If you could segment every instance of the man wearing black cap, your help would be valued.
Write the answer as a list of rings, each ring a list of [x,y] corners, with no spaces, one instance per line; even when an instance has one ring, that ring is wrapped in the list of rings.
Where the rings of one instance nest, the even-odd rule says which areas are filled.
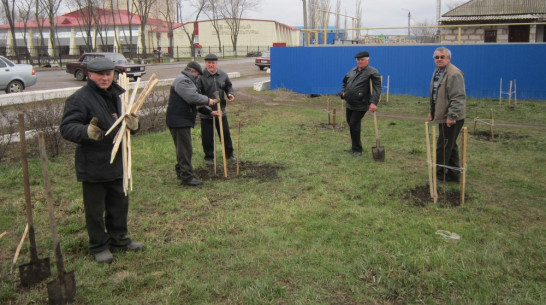
[[[177,177],[184,184],[191,186],[197,186],[202,184],[201,180],[196,179],[191,162],[192,156],[191,128],[195,125],[196,116],[198,111],[204,115],[218,116],[222,114],[217,111],[213,111],[209,106],[214,106],[217,101],[199,93],[196,84],[198,77],[203,73],[200,65],[193,61],[188,63],[181,75],[177,77],[171,86],[166,117],[166,122],[172,136],[176,150],[177,162],[175,166]]]
[[[88,83],[67,98],[60,128],[61,134],[66,140],[76,143],[75,163],[77,180],[82,182],[83,196],[87,231],[89,236],[89,248],[97,263],[110,263],[114,260],[111,251],[118,251],[123,250],[136,251],[144,248],[143,244],[132,241],[127,235],[127,222],[129,201],[123,190],[123,166],[120,151],[111,165],[110,158],[117,129],[107,136],[103,133],[112,126],[121,113],[121,100],[119,96],[125,92],[123,88],[113,82],[115,64],[107,58],[96,58],[88,63]],[[138,118],[134,116],[125,117],[126,126],[135,133],[139,128]]]
[[[203,74],[199,79],[198,86],[202,93],[206,95],[210,98],[219,98],[221,107],[223,113],[222,118],[222,124],[226,157],[231,161],[236,161],[230,133],[226,109],[227,104],[226,97],[229,102],[233,102],[235,98],[232,84],[227,74],[218,68],[218,59],[216,55],[212,54],[208,54],[205,58],[206,69]],[[206,164],[212,164],[214,156],[214,134],[212,116],[200,113],[201,126],[202,144],[205,156],[204,156]],[[218,120],[215,125],[219,136],[220,134],[220,128]]]
[[[343,80],[341,98],[345,99],[346,111],[346,118],[349,126],[352,146],[344,151],[351,152],[355,157],[362,156],[362,143],[360,138],[361,128],[361,121],[368,109],[375,113],[381,92],[381,77],[377,69],[368,65],[370,60],[368,51],[361,51],[355,55],[357,66],[348,72]]]

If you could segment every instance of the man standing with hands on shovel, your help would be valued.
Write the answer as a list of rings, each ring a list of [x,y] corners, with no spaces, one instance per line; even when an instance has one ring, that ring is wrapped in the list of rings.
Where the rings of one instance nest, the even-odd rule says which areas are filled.
[[[361,51],[355,55],[357,66],[348,72],[343,80],[343,87],[340,95],[342,99],[345,99],[346,111],[346,119],[349,126],[352,146],[344,150],[351,153],[356,157],[362,156],[361,127],[361,121],[365,114],[369,110],[373,112],[377,110],[377,106],[381,92],[381,77],[377,69],[369,66],[370,57],[368,51]]]
[[[439,47],[434,52],[433,57],[436,67],[433,74],[430,86],[430,111],[428,116],[428,120],[439,124],[439,132],[436,149],[437,171],[437,180],[442,183],[446,181],[459,182],[460,178],[460,173],[457,169],[460,167],[458,149],[456,141],[459,134],[464,124],[465,114],[466,95],[465,90],[464,75],[455,65],[451,64],[451,51],[444,47]]]
[[[191,162],[192,154],[191,129],[195,124],[197,111],[205,115],[221,116],[221,113],[214,111],[210,108],[205,106],[211,106],[215,105],[217,101],[199,93],[196,84],[198,78],[202,73],[201,67],[197,62],[193,61],[188,63],[181,75],[177,77],[171,86],[166,117],[166,122],[172,136],[176,149],[177,163],[175,166],[177,177],[184,184],[191,186],[197,186],[202,184],[202,180],[196,179]]]
[[[86,225],[89,237],[89,248],[97,263],[110,263],[114,260],[111,251],[136,251],[144,248],[143,244],[132,241],[127,235],[127,224],[129,201],[123,190],[123,165],[120,151],[111,165],[110,160],[116,131],[105,137],[104,132],[110,128],[122,113],[120,95],[126,91],[113,81],[115,64],[110,60],[104,57],[94,59],[88,63],[88,83],[67,98],[60,128],[61,135],[67,140],[78,144],[75,153],[75,163],[77,180],[82,182],[84,207],[85,211]],[[139,128],[138,118],[134,116],[125,117],[126,126],[135,133]]]
[[[218,68],[218,59],[216,55],[212,54],[208,54],[205,58],[206,69],[198,82],[198,86],[201,92],[211,98],[219,98],[222,111],[223,112],[221,124],[222,124],[226,158],[231,161],[236,161],[228,123],[226,108],[227,104],[226,99],[226,95],[229,102],[233,102],[235,98],[232,84],[227,74]],[[204,157],[206,164],[213,164],[214,156],[214,137],[213,118],[209,115],[200,113],[201,126],[202,144],[205,156]],[[220,122],[217,121],[216,128],[220,136]]]

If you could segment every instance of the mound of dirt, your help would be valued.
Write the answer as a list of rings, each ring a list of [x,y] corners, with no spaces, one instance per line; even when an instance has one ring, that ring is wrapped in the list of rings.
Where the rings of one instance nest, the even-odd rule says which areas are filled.
[[[195,169],[196,176],[203,181],[212,180],[227,180],[243,178],[258,179],[256,180],[265,181],[277,178],[278,171],[284,169],[284,166],[276,164],[266,164],[249,161],[241,161],[239,164],[239,174],[237,174],[237,162],[228,162],[227,167],[228,177],[224,177],[224,167],[221,158],[217,160],[216,173],[214,171],[214,165],[208,165],[203,167],[199,167]]]
[[[410,190],[405,194],[403,195],[403,199],[411,201],[416,206],[424,207],[434,202],[430,195],[430,188],[429,183],[425,185],[418,186]],[[443,185],[437,185],[438,197],[438,202],[439,206],[444,207],[454,207],[460,205],[460,193],[459,189],[444,189]],[[465,202],[468,198],[468,195],[465,193]]]

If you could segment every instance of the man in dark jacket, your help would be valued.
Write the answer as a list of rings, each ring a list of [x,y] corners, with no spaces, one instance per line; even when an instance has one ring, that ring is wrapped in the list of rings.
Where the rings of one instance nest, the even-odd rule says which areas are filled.
[[[122,114],[120,95],[126,91],[113,81],[115,64],[110,60],[105,58],[97,58],[88,63],[88,83],[67,98],[60,128],[61,134],[65,139],[78,144],[75,153],[75,164],[77,179],[82,182],[84,208],[89,239],[89,248],[96,262],[103,263],[110,263],[114,260],[111,251],[127,250],[134,251],[143,249],[144,245],[133,241],[127,236],[127,222],[129,201],[123,190],[123,168],[122,159],[119,152],[111,165],[110,158],[113,147],[113,139],[118,129],[107,136],[103,135]],[[130,131],[137,131],[139,127],[138,117],[134,116],[124,118]]]
[[[216,55],[212,54],[208,54],[205,58],[206,69],[203,74],[199,79],[198,86],[201,92],[211,98],[219,98],[221,107],[223,113],[222,118],[222,125],[226,157],[229,161],[237,161],[232,151],[234,151],[227,117],[226,106],[227,106],[226,97],[229,102],[233,102],[235,99],[234,92],[231,81],[226,73],[218,68],[218,59]],[[212,164],[214,156],[214,134],[212,116],[200,113],[201,126],[202,144],[205,156],[204,156],[206,164]],[[218,119],[215,118],[218,135],[220,135],[220,127]]]
[[[355,156],[362,156],[362,145],[360,136],[361,132],[361,121],[368,109],[375,113],[381,92],[381,77],[378,71],[369,65],[370,58],[368,51],[362,51],[355,55],[357,66],[348,72],[343,80],[341,96],[346,102],[346,119],[349,126],[352,146],[344,151],[350,152]]]
[[[221,116],[221,113],[212,110],[209,106],[214,106],[217,101],[199,93],[196,85],[197,79],[202,73],[202,69],[198,63],[193,61],[188,63],[181,75],[177,77],[171,86],[167,110],[166,121],[173,139],[176,149],[177,163],[175,167],[178,179],[183,183],[190,186],[197,186],[202,184],[201,180],[196,179],[191,162],[192,153],[191,129],[195,124],[197,111],[205,115]]]

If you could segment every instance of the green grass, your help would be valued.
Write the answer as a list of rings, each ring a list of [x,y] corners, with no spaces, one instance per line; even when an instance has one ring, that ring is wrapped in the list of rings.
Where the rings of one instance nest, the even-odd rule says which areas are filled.
[[[546,304],[544,199],[546,148],[544,120],[546,105],[543,101],[518,101],[518,106],[498,105],[498,100],[468,100],[467,127],[472,132],[474,117],[489,118],[490,109],[494,108],[496,141],[469,134],[466,198],[464,206],[454,206],[443,195],[458,194],[459,185],[449,184],[440,188],[439,203],[416,204],[408,195],[418,188],[428,187],[424,125],[428,106],[425,98],[390,95],[389,103],[379,106],[379,130],[386,153],[386,163],[373,162],[371,147],[375,145],[372,116],[367,114],[363,122],[364,155],[357,159],[342,150],[350,144],[348,129],[325,128],[327,98],[339,109],[339,98],[324,96],[313,99],[284,91],[264,92],[241,92],[228,111],[235,146],[237,142],[237,123],[241,122],[240,146],[242,163],[240,177],[232,169],[229,179],[222,178],[221,158],[217,175],[198,188],[181,187],[176,180],[174,170],[174,146],[168,131],[133,137],[134,189],[130,194],[130,237],[147,245],[145,252],[115,254],[114,264],[105,266],[94,263],[88,251],[80,184],[75,180],[72,153],[60,156],[49,162],[54,196],[57,202],[56,216],[67,270],[75,270],[77,282],[76,304]],[[21,165],[0,163],[0,232],[8,232],[0,241],[0,304],[47,304],[47,291],[45,283],[29,288],[20,287],[18,273],[9,273],[12,258],[26,223],[23,195]],[[39,257],[55,258],[52,250],[39,159],[30,159],[31,184]],[[251,164],[277,169],[277,175],[259,179],[244,176]],[[193,132],[195,170],[205,170],[198,126]],[[448,241],[435,234],[438,229],[460,234],[460,241]],[[17,265],[30,262],[27,241]],[[489,132],[488,126],[478,125],[478,132]]]

